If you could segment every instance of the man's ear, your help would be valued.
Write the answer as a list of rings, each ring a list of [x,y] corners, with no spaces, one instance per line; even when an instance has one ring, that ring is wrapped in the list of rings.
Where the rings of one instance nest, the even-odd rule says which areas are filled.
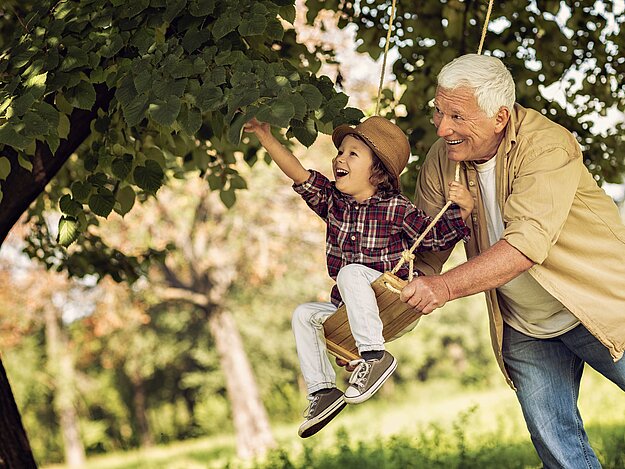
[[[501,106],[495,117],[495,133],[499,133],[503,131],[507,124],[510,119],[510,110],[506,107]]]

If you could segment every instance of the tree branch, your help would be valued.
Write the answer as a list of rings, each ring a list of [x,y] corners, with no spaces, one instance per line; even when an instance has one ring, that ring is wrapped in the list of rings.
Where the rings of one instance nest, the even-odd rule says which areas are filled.
[[[11,172],[2,185],[4,196],[0,205],[0,247],[13,226],[36,198],[45,190],[45,186],[49,183],[69,158],[91,133],[90,124],[97,116],[97,110],[101,108],[106,110],[114,94],[114,89],[109,89],[102,85],[96,85],[96,102],[91,110],[74,109],[70,117],[70,132],[67,139],[62,141],[54,155],[50,152],[49,147],[38,141],[36,151],[32,159],[33,171],[28,171],[19,165],[17,152],[9,147],[5,147],[5,155],[9,158],[11,165]]]

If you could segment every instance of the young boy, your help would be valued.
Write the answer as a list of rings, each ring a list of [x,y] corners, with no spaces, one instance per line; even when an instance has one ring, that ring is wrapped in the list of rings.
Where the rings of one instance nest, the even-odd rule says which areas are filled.
[[[396,360],[384,347],[381,321],[374,291],[370,284],[385,271],[391,270],[400,259],[402,251],[409,249],[431,220],[400,193],[399,176],[408,162],[410,151],[408,140],[401,129],[385,118],[374,116],[354,127],[343,125],[334,130],[332,138],[338,152],[332,161],[335,183],[316,171],[305,169],[297,158],[272,135],[268,124],[253,119],[244,126],[246,131],[253,132],[278,166],[294,183],[293,188],[327,224],[326,241],[327,268],[330,275],[336,282],[331,294],[331,303],[317,302],[301,304],[294,312],[292,323],[301,370],[308,389],[310,403],[306,417],[298,432],[301,437],[306,438],[318,432],[348,404],[356,404],[370,398],[396,369]],[[362,358],[350,378],[350,385],[344,394],[336,388],[336,376],[326,352],[323,321],[335,312],[343,301],[346,306],[350,328]],[[469,231],[464,222],[474,207],[473,199],[466,188],[455,182],[450,184],[449,198],[457,204],[450,207],[420,244],[418,251],[451,249],[458,240],[468,237]],[[396,274],[405,278],[408,273],[405,267]]]

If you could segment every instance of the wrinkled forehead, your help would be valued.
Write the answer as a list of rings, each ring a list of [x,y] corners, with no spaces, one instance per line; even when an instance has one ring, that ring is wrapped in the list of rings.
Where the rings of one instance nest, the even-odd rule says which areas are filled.
[[[439,86],[437,87],[435,96],[432,102],[433,106],[446,113],[464,114],[477,112],[478,113],[482,112],[478,104],[474,89],[469,87],[463,86],[452,88],[444,88]]]

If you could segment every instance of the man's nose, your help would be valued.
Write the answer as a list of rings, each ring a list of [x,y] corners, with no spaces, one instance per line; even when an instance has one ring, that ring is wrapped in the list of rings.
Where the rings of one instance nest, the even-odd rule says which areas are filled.
[[[449,118],[444,115],[435,121],[435,125],[437,128],[437,137],[443,137],[451,135],[453,133],[453,129],[451,127]]]

